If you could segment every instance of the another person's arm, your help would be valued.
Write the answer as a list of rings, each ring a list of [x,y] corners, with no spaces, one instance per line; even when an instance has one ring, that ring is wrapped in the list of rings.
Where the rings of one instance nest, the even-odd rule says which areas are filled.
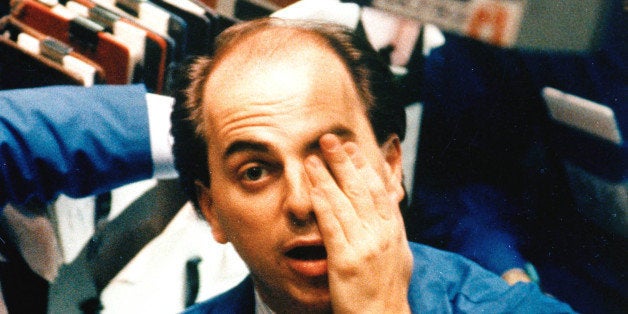
[[[140,85],[115,86],[105,85],[90,88],[63,86],[0,91],[0,206],[9,203],[21,204],[33,198],[45,203],[53,199],[60,193],[78,197],[102,192],[132,182],[153,177],[170,177],[174,175],[168,141],[170,103],[147,107],[147,96],[145,88]],[[164,158],[154,161],[160,150],[167,151]],[[153,112],[151,120],[160,122],[149,122],[149,112]],[[159,137],[163,140],[153,140]]]

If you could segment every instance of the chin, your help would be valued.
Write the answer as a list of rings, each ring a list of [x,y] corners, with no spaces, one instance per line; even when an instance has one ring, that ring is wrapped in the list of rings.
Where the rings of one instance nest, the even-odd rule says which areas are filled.
[[[293,302],[292,309],[288,312],[293,313],[331,313],[331,300],[328,288],[326,284],[324,287],[310,287],[298,289],[298,291],[292,295]]]
[[[258,285],[259,291],[267,304],[278,314],[289,313],[331,313],[331,301],[327,278],[327,276],[306,280],[292,278],[289,283],[283,286],[275,286],[274,289],[267,289],[271,287],[262,285]]]
[[[331,303],[329,301],[325,302],[301,303],[288,309],[285,313],[300,313],[315,314],[328,313],[332,313],[331,307]],[[280,311],[276,313],[281,313]]]
[[[292,298],[287,298],[283,300],[275,300],[274,304],[268,304],[277,314],[300,313],[308,314],[321,313],[331,313],[331,303],[328,297],[316,296],[309,296],[311,297],[301,296],[297,297],[293,296]]]
[[[299,300],[302,305],[307,308],[319,309],[323,309],[328,308],[331,306],[331,302],[328,292],[327,294],[314,296],[307,298],[303,298]]]

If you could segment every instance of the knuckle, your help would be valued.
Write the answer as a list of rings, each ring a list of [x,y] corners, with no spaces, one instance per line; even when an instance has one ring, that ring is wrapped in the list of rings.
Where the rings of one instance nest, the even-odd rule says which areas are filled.
[[[346,256],[338,266],[338,268],[341,274],[348,277],[355,276],[360,273],[362,269],[362,265],[364,265],[363,261],[355,256]]]
[[[345,194],[351,199],[356,199],[361,197],[365,197],[364,192],[364,191],[359,185],[354,182],[350,182],[352,183],[347,184],[344,189],[343,188]]]

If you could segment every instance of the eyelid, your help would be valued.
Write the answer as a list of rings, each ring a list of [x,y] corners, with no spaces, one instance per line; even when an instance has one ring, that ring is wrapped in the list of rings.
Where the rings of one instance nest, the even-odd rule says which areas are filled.
[[[258,161],[251,161],[243,163],[237,170],[235,174],[235,179],[241,187],[242,186],[245,190],[254,191],[260,189],[267,185],[272,179],[275,175],[276,169],[272,164],[262,161],[256,160]],[[259,180],[250,180],[246,178],[246,172],[252,168],[256,167],[260,167],[265,173],[261,176]]]
[[[247,170],[257,167],[264,167],[263,163],[258,161],[246,161],[237,166],[235,170],[236,175],[239,177],[243,176]]]
[[[247,153],[240,152],[232,155],[225,160],[225,164],[226,168],[230,170],[230,172],[235,173],[239,173],[243,167],[249,164],[255,163],[259,164],[264,162],[263,158],[259,154],[255,154]]]

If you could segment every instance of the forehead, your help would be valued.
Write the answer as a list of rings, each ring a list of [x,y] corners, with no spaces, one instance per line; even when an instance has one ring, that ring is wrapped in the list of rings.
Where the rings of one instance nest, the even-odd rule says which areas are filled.
[[[211,109],[225,106],[240,110],[245,105],[278,103],[287,98],[304,97],[324,98],[335,97],[353,98],[352,102],[362,104],[352,77],[341,58],[317,35],[301,31],[279,29],[260,33],[244,40],[220,58],[214,67],[205,85],[203,100],[205,107]]]
[[[238,95],[247,94],[263,94],[267,91],[272,91],[273,84],[277,84],[295,89],[302,89],[310,87],[306,82],[323,83],[330,80],[334,80],[336,84],[353,85],[353,80],[344,63],[337,54],[321,36],[310,31],[297,29],[276,27],[263,30],[240,40],[219,57],[206,84],[206,92],[212,93],[218,91],[237,89],[247,83],[248,85],[238,91]],[[263,80],[252,80],[263,76]],[[249,85],[254,83],[263,83],[259,85]]]
[[[351,75],[345,65],[335,52],[328,47],[312,42],[307,38],[293,38],[288,42],[282,42],[275,46],[267,42],[251,41],[240,46],[237,50],[222,58],[214,68],[206,83],[203,99],[203,114],[205,118],[207,140],[214,143],[228,141],[236,135],[245,133],[250,135],[252,130],[266,130],[271,129],[292,132],[301,128],[324,128],[329,125],[345,123],[359,115],[366,121],[366,112],[357,91]],[[214,130],[208,134],[209,128]],[[262,46],[249,46],[258,44]]]

